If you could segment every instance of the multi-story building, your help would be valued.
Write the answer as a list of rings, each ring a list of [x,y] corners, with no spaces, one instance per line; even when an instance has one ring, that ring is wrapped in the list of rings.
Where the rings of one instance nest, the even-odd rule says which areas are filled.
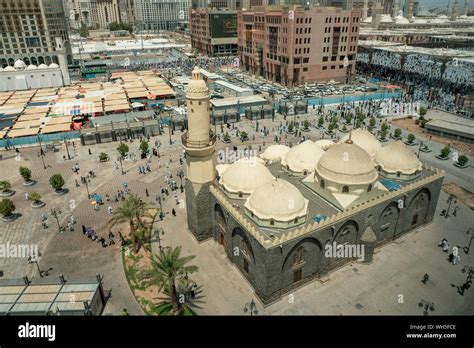
[[[99,28],[107,28],[111,22],[121,22],[120,10],[118,0],[92,0],[92,16],[94,27]]]
[[[208,8],[206,7],[218,9],[223,8],[234,9],[238,8],[240,3],[241,3],[241,0],[191,0],[191,6],[193,9],[202,8]]]
[[[250,10],[243,10],[238,12],[238,38],[239,54],[242,68],[270,80],[289,86],[296,86],[314,82],[332,80],[343,82],[355,73],[355,64],[358,41],[361,10],[345,10],[333,7],[304,7],[296,5],[284,6],[255,7]]]
[[[57,64],[64,69],[64,73],[67,74],[67,64],[72,62],[72,54],[69,41],[65,13],[62,0],[22,0],[10,1],[0,0],[0,67],[13,66],[17,60],[22,60],[26,65]]]
[[[64,4],[65,12],[68,19],[70,28],[78,30],[82,25],[89,27],[93,26],[92,11],[92,7],[91,0],[63,0]]]
[[[189,26],[190,30],[192,47],[199,52],[210,56],[237,55],[237,12],[233,10],[218,10],[207,8],[200,8],[198,9],[192,9],[189,16]]]
[[[180,28],[187,27],[189,2],[188,0],[134,0],[134,8],[135,22],[138,28],[145,30],[152,30],[156,31],[161,30],[174,30],[179,27]]]

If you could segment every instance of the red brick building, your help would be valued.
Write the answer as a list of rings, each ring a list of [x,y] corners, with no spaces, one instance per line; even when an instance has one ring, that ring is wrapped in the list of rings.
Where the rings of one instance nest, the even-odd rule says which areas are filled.
[[[243,10],[238,12],[238,37],[239,55],[242,69],[246,70],[287,86],[297,86],[315,82],[332,80],[344,82],[354,74],[361,13],[360,9],[349,10],[333,7],[321,7],[317,6],[308,8],[296,5],[278,6],[254,7],[249,10]]]

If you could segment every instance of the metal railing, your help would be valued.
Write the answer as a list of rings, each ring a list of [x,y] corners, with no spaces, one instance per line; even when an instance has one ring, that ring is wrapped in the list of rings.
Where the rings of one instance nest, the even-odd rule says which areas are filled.
[[[182,143],[185,147],[190,148],[203,148],[208,147],[212,145],[216,142],[217,135],[211,130],[210,129],[209,135],[209,139],[204,141],[195,141],[189,140],[189,133],[187,132],[181,136]]]

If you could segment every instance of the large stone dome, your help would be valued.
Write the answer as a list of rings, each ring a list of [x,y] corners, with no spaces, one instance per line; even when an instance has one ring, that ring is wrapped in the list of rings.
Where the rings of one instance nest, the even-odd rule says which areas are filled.
[[[372,158],[375,154],[382,146],[379,140],[371,133],[367,129],[357,128],[359,129],[352,130],[350,134],[345,135],[341,140],[341,144],[351,137],[352,142],[357,145],[367,152]]]
[[[373,161],[366,151],[349,140],[346,142],[337,144],[330,147],[324,154],[319,161],[316,171],[322,178],[328,181],[344,185],[360,185],[374,183],[378,177],[377,171],[375,170]]]
[[[264,220],[271,219],[284,222],[291,221],[297,218],[307,215],[308,202],[296,187],[287,181],[279,179],[274,179],[264,185],[257,188],[250,196],[245,203],[245,207],[259,218]]]
[[[241,192],[245,194],[250,194],[257,188],[275,179],[273,176],[265,165],[260,162],[262,161],[255,158],[247,159],[241,160],[232,164],[222,173],[220,181],[221,185],[225,188],[226,191],[233,193],[237,193]]]
[[[264,152],[260,155],[260,157],[266,160],[271,161],[280,162],[290,150],[290,148],[289,147],[284,145],[276,144],[277,145],[272,145],[266,148]]]
[[[193,98],[207,97],[209,94],[209,90],[205,81],[202,79],[201,74],[199,67],[196,66],[193,70],[192,73],[192,78],[189,82],[187,88],[187,93],[188,97]]]
[[[415,154],[409,150],[407,146],[400,141],[396,141],[385,146],[378,150],[374,157],[375,164],[381,166],[381,169],[388,173],[395,173],[399,172],[408,175],[413,174],[422,169],[422,165]]]
[[[295,146],[289,150],[285,156],[282,161],[282,165],[286,167],[293,172],[302,173],[306,171],[309,173],[315,170],[319,160],[324,153],[324,152],[320,147],[310,140],[307,141]]]
[[[14,68],[17,69],[22,69],[26,68],[26,64],[21,60],[19,59],[14,62]]]

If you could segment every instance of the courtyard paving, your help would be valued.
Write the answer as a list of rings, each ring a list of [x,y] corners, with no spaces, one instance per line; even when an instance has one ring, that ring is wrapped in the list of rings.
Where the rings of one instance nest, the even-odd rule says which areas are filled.
[[[153,202],[160,186],[164,185],[164,176],[169,170],[180,185],[176,175],[182,150],[179,139],[181,134],[178,130],[173,136],[174,144],[170,146],[167,133],[152,139],[151,145],[158,138],[162,143],[159,169],[156,156],[152,161],[152,173],[139,175],[136,166],[145,164],[144,160],[123,162],[126,173],[123,177],[114,165],[118,142],[85,147],[76,144],[75,150],[69,146],[73,160],[63,160],[66,151],[64,144],[58,153],[47,152],[45,161],[50,167],[44,170],[37,148],[21,149],[22,157],[18,162],[13,158],[1,161],[1,180],[10,180],[16,193],[12,198],[21,217],[11,223],[0,223],[0,244],[38,244],[42,255],[39,262],[42,269],[51,269],[49,277],[56,277],[60,274],[73,278],[94,277],[97,272],[104,276],[104,287],[112,292],[104,314],[119,314],[124,307],[131,314],[143,314],[129,288],[125,278],[119,248],[113,246],[105,248],[85,237],[81,232],[81,225],[90,226],[105,238],[109,230],[107,203],[96,212],[88,199],[85,186],[76,187],[75,181],[90,170],[95,171],[97,176],[89,182],[89,191],[103,196],[107,193],[111,196],[127,182],[132,192],[138,194],[145,200]],[[461,270],[465,265],[473,265],[474,244],[470,255],[461,254],[461,263],[455,266],[448,263],[446,254],[437,247],[438,241],[445,237],[453,245],[465,246],[468,242],[467,229],[473,226],[474,212],[462,205],[457,217],[442,218],[438,213],[446,207],[446,195],[442,193],[434,223],[426,226],[379,250],[371,265],[351,264],[331,274],[329,282],[322,283],[315,281],[293,292],[291,297],[286,296],[281,300],[265,308],[258,302],[261,314],[423,314],[417,304],[422,298],[435,303],[435,314],[474,314],[474,292],[471,288],[461,297],[450,284],[461,285],[467,277]],[[184,254],[197,255],[193,262],[201,268],[192,278],[203,287],[203,302],[197,310],[198,314],[226,314],[241,315],[244,305],[252,299],[257,300],[250,285],[229,260],[213,240],[198,244],[186,227],[186,209],[176,204],[174,197],[169,195],[163,203],[166,217],[155,226],[165,229],[162,245],[182,246]],[[18,278],[26,275],[38,277],[35,267],[24,259],[5,259],[0,259],[0,268],[4,273],[4,278]],[[48,213],[54,206],[62,209],[61,224],[73,214],[77,221],[75,232],[58,233],[56,222],[50,215],[48,219],[49,229],[42,229],[39,216],[42,211]],[[455,181],[474,192],[473,168],[462,170],[446,164],[448,181]],[[65,179],[68,193],[62,196],[54,196],[47,180],[53,173],[61,173]],[[264,142],[270,145],[277,126],[284,120],[280,117],[275,122],[259,119],[259,125],[270,127],[270,135],[263,139],[257,134],[255,141],[249,140],[245,145],[253,143],[255,149]],[[47,205],[43,209],[33,210],[24,197],[24,191],[41,193]],[[37,183],[31,187],[24,187],[18,173],[19,165],[31,167]],[[241,122],[237,127],[248,132],[252,138],[255,122]],[[421,154],[421,159],[435,166],[442,167],[432,154]],[[112,156],[109,162],[99,163],[98,156],[101,151]],[[309,134],[312,140],[320,139],[321,134],[314,128]],[[80,175],[74,174],[70,168],[77,162],[81,166]],[[132,152],[138,153],[138,140],[128,144]],[[316,123],[317,118],[311,115],[298,117],[300,122],[306,118]],[[425,286],[420,280],[426,272],[431,277]],[[171,216],[171,208],[176,208],[177,217]],[[184,199],[184,194],[178,193],[178,199]],[[233,145],[243,145],[234,139]],[[218,142],[218,149],[226,145]],[[119,204],[111,202],[113,209]],[[154,251],[159,247],[155,242]],[[172,162],[166,165],[171,156]],[[295,142],[290,136],[287,140]],[[146,196],[146,188],[150,195]],[[399,295],[403,295],[402,303]]]

